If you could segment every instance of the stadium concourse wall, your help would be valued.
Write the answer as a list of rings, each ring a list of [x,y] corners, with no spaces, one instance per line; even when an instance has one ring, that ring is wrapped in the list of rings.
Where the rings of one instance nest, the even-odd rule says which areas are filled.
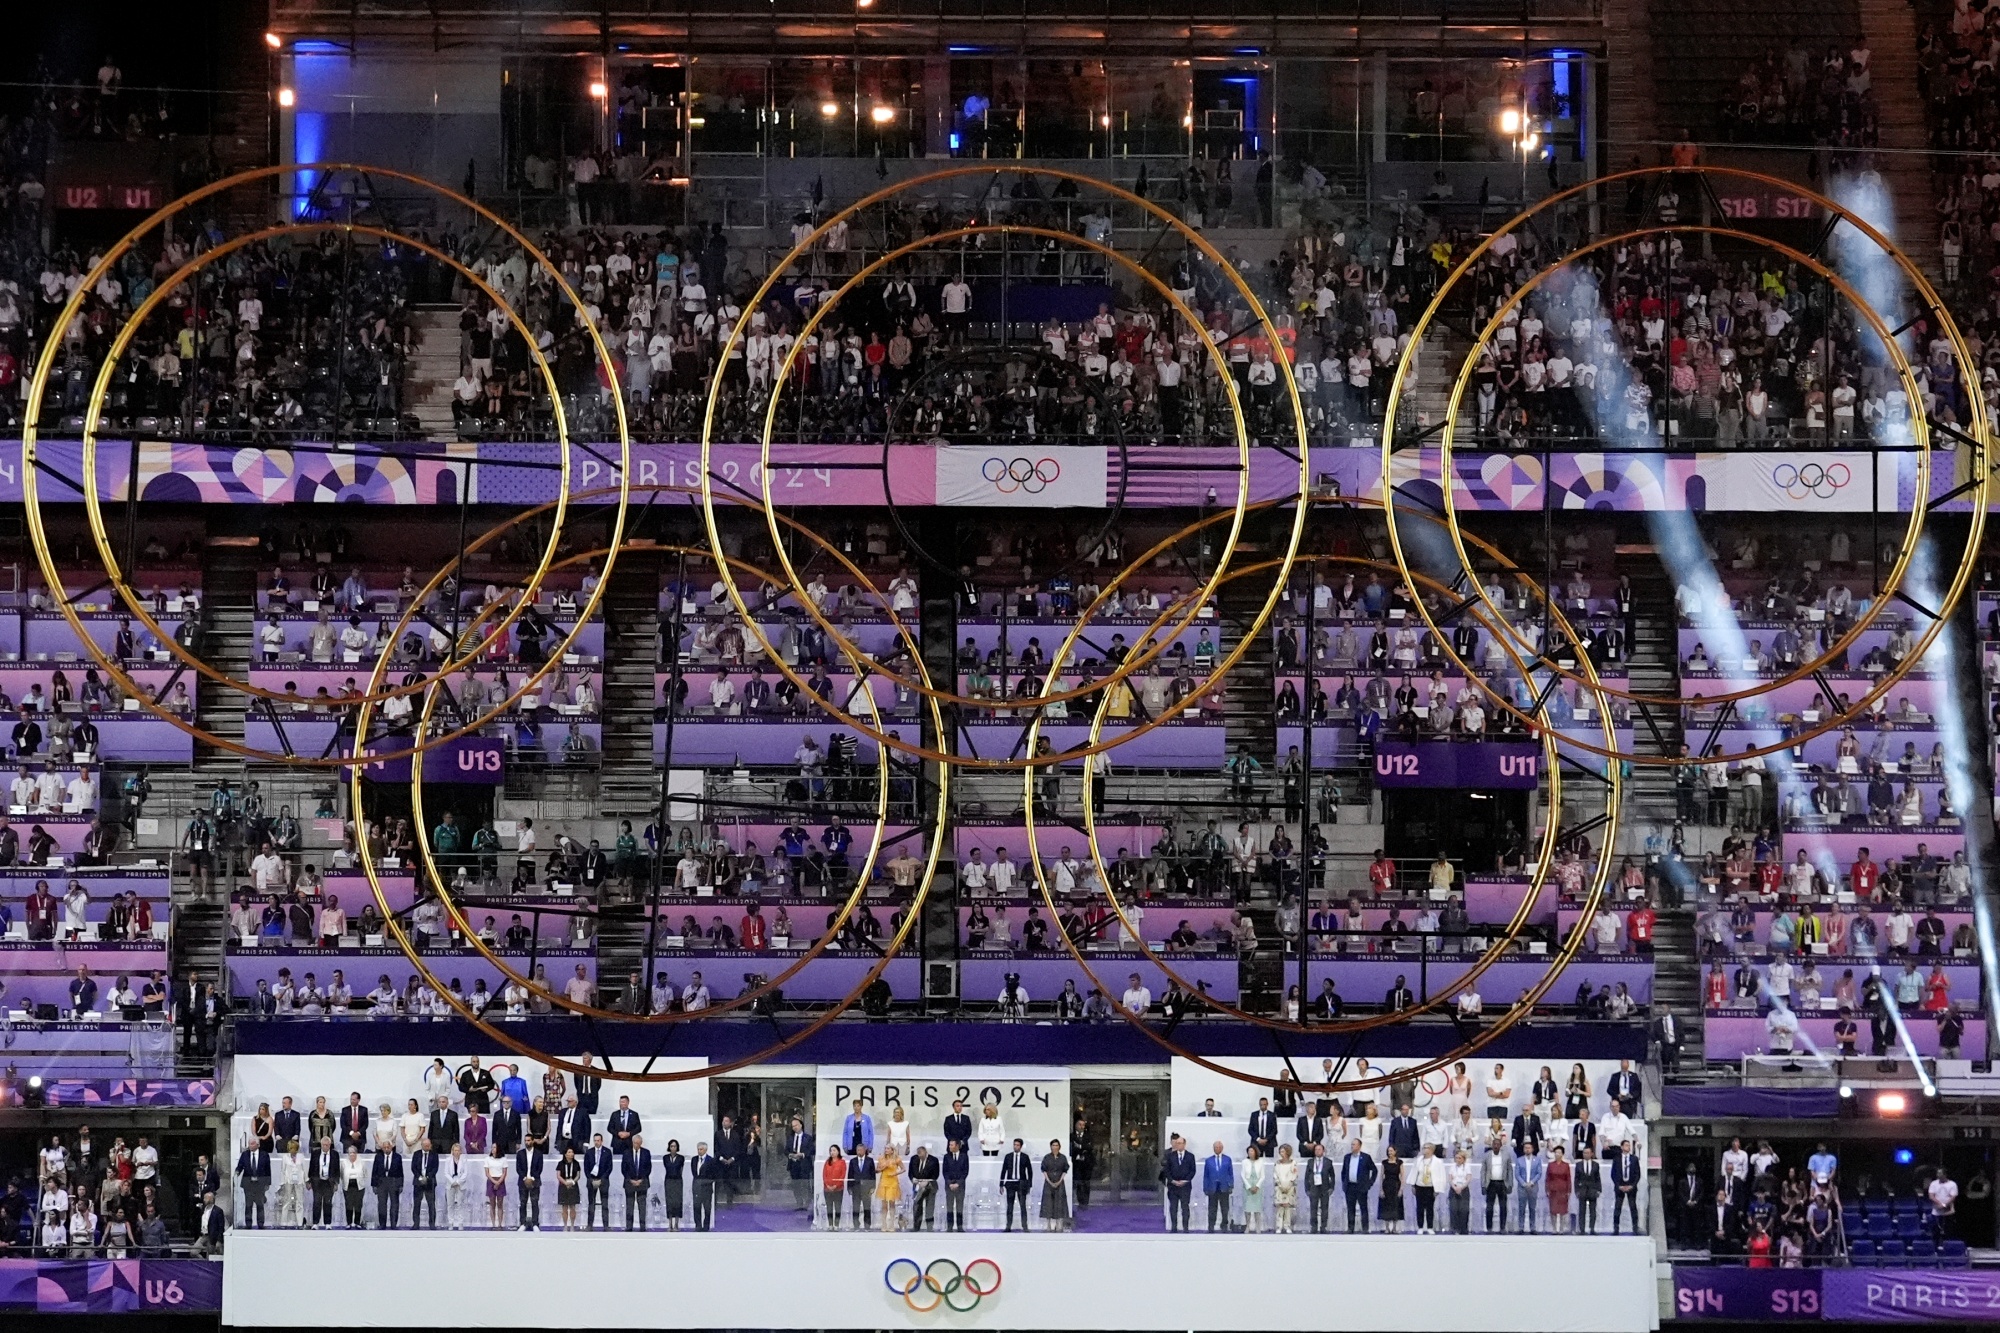
[[[1235,502],[1241,477],[1231,449],[1044,445],[979,448],[906,444],[891,450],[885,487],[883,450],[877,445],[773,445],[768,492],[785,506],[954,505],[1016,508],[1171,507]],[[1467,512],[1538,512],[1545,507],[1635,512],[1907,512],[1917,499],[1917,456],[1855,449],[1846,451],[1668,452],[1516,454],[1462,453],[1454,458],[1453,499]],[[555,499],[559,447],[552,443],[396,444],[350,451],[140,442],[137,475],[141,500],[174,503],[368,503],[417,505],[474,503],[532,505]],[[1380,498],[1380,450],[1369,440],[1353,448],[1314,447],[1309,458],[1314,487],[1323,493]],[[700,487],[702,450],[692,442],[632,446],[634,485]],[[750,443],[713,449],[714,490],[725,504],[765,491],[761,450]],[[1247,475],[1252,502],[1297,494],[1300,462],[1288,450],[1253,448]],[[42,500],[80,502],[81,445],[71,440],[42,443]],[[616,484],[615,446],[598,443],[573,447],[571,493],[598,491]],[[104,441],[99,448],[95,485],[106,502],[124,500],[133,473],[130,442]],[[1437,494],[1440,452],[1428,447],[1398,462],[1398,483]],[[22,499],[19,453],[0,446],[0,503]],[[1939,498],[1958,484],[1958,458],[1940,454],[1924,499]],[[1963,498],[1944,501],[1942,509],[1966,508]]]
[[[1435,1246],[1396,1236],[1134,1235],[795,1233],[339,1233],[268,1230],[233,1232],[223,1282],[222,1323],[231,1328],[571,1327],[577,1322],[579,1291],[572,1281],[504,1281],[483,1293],[473,1274],[596,1273],[587,1295],[590,1322],[613,1329],[697,1329],[741,1326],[754,1290],[756,1325],[776,1329],[999,1329],[1158,1328],[1224,1330],[1409,1328],[1464,1333],[1644,1333],[1660,1324],[1654,1244],[1648,1237],[1459,1237]],[[963,1267],[984,1258],[1000,1269],[999,1289],[965,1313],[918,1312],[884,1281],[887,1268],[902,1257],[921,1265],[946,1258]],[[300,1273],[365,1273],[366,1280],[314,1285],[310,1299],[301,1299]],[[664,1265],[714,1281],[619,1281],[610,1274],[658,1274]],[[1281,1279],[1312,1271],[1348,1275],[1333,1299],[1313,1282]],[[758,1274],[793,1274],[797,1281],[757,1282]],[[1561,1299],[1552,1298],[1551,1279],[1558,1273]]]

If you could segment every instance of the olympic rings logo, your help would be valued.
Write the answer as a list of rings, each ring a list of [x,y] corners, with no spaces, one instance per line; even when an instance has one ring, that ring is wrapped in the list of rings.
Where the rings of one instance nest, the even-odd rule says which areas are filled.
[[[1772,482],[1794,500],[1802,500],[1810,496],[1822,499],[1830,499],[1851,481],[1851,471],[1847,464],[1837,462],[1825,467],[1815,462],[1797,466],[1787,463],[1777,465],[1772,472]]]
[[[1060,478],[1061,470],[1059,462],[1051,456],[1036,460],[1018,456],[1011,459],[994,456],[986,459],[981,468],[982,476],[1002,494],[1039,494]]]
[[[884,1282],[890,1291],[901,1296],[910,1309],[917,1313],[930,1313],[942,1306],[955,1312],[966,1313],[975,1309],[983,1298],[998,1293],[1002,1280],[1001,1269],[992,1259],[978,1258],[961,1268],[954,1260],[940,1258],[920,1267],[914,1259],[905,1257],[892,1260],[885,1269]],[[920,1292],[929,1294],[930,1299],[921,1302],[915,1298]],[[949,1268],[949,1277],[940,1278],[937,1271]],[[983,1280],[975,1274],[988,1274]]]

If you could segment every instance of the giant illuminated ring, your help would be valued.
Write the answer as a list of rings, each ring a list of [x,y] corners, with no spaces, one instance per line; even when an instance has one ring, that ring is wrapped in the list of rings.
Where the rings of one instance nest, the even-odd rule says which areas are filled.
[[[358,857],[388,933],[430,991],[480,1031],[508,1049],[557,1069],[612,1080],[669,1083],[711,1077],[770,1059],[804,1041],[839,1017],[883,974],[921,918],[944,842],[942,834],[949,798],[949,769],[939,770],[937,827],[921,878],[902,926],[884,943],[882,956],[849,994],[803,1026],[760,1051],[723,1063],[676,1071],[634,1070],[618,1070],[606,1055],[606,1064],[588,1066],[536,1049],[476,1011],[440,982],[389,904],[371,849],[361,840]],[[699,1021],[751,1002],[755,994],[701,1011],[634,1016],[580,1007],[559,992],[529,982],[528,988],[569,1010],[629,1022],[652,1023]],[[364,763],[367,755],[349,768],[350,804],[356,821],[365,819]],[[364,702],[357,713],[356,750],[360,752],[375,706]],[[473,933],[466,936],[478,952],[510,975],[514,975]],[[421,799],[421,760],[412,760],[413,813]],[[523,514],[483,536],[468,552],[531,515]],[[386,656],[378,660],[370,682],[378,683],[389,667]],[[468,923],[440,886],[441,897],[462,927]],[[438,695],[434,687],[426,696],[424,714],[426,722]],[[885,812],[888,784],[883,781],[877,807]],[[875,587],[857,567],[850,570],[873,593]],[[932,702],[933,723],[942,730],[942,711]],[[425,838],[419,838],[427,863],[435,870]],[[856,900],[865,889],[866,880],[857,876]],[[886,750],[878,746],[886,776]],[[880,836],[870,857],[880,851]]]
[[[1724,757],[1744,759],[1789,749],[1846,721],[1918,664],[1969,584],[1985,521],[1991,483],[1987,462],[1993,430],[1983,397],[1973,392],[1971,430],[1950,432],[1966,446],[1965,479],[1944,498],[1972,493],[1966,558],[1958,561],[1953,580],[1938,611],[1912,603],[1933,621],[1899,667],[1877,682],[1861,702],[1808,732]],[[1447,278],[1416,325],[1391,383],[1382,435],[1383,491],[1390,497],[1397,488],[1395,414],[1415,372],[1417,347],[1455,284],[1464,278],[1498,238],[1560,201],[1607,183],[1691,170],[1684,168],[1651,168],[1621,173],[1553,194],[1502,227],[1472,250]],[[1746,690],[1700,699],[1700,706],[1724,705],[1773,690],[1820,670],[1880,613],[1890,596],[1897,596],[1928,510],[1940,502],[1930,496],[1930,423],[1919,409],[1911,418],[1918,443],[1920,491],[1906,536],[1887,583],[1852,629],[1818,658],[1784,677]],[[1578,255],[1625,238],[1617,237],[1588,246],[1538,273],[1503,303],[1463,364],[1445,421],[1439,468],[1444,514],[1460,559],[1462,576],[1472,583],[1472,596],[1485,603],[1489,598],[1462,546],[1455,502],[1451,442],[1463,393],[1475,368],[1476,356],[1502,318],[1551,272]],[[1868,222],[1829,199],[1788,181],[1730,168],[1706,167],[1692,170],[1757,181],[1806,195],[1863,234],[1888,255],[1912,284],[1927,312],[1939,322],[1961,367],[1976,365],[1942,301],[1914,263]],[[1924,400],[1912,390],[1913,374],[1892,330],[1870,305],[1813,257],[1760,236],[1718,228],[1668,225],[1638,229],[1627,236],[1666,232],[1721,234],[1782,251],[1835,284],[1862,313],[1895,360],[1916,405]],[[1567,736],[1564,744],[1609,758],[1648,765],[1673,766],[1715,761],[1715,755],[1649,755],[1601,750]],[[1388,507],[1388,528],[1396,563],[1406,575],[1412,570],[1401,539],[1393,497]],[[1676,697],[1645,696],[1606,685],[1605,692],[1641,703],[1684,708],[1698,701]],[[1434,634],[1440,631],[1428,607],[1419,599],[1415,609]],[[1465,667],[1445,633],[1444,653],[1456,664]],[[1509,573],[1525,577],[1508,562]]]
[[[1243,276],[1205,239],[1157,204],[1092,177],[1010,162],[999,167],[955,168],[918,177],[880,190],[830,217],[776,264],[752,300],[760,304],[782,274],[835,224],[910,187],[999,170],[1063,180],[1101,190],[1150,214],[1220,268],[1248,304],[1275,352],[1285,341]],[[883,254],[818,302],[774,376],[775,385],[787,383],[813,329],[849,290],[885,265],[926,246],[969,237],[1010,233],[1074,245],[1127,267],[1162,294],[1176,313],[1200,329],[1203,321],[1157,276],[1109,247],[1060,231],[1020,225],[971,226],[920,239]],[[1233,412],[1241,474],[1232,528],[1212,579],[1189,600],[1187,617],[1166,636],[1169,641],[1190,623],[1224,575],[1237,543],[1248,498],[1250,442],[1237,391],[1213,339],[1203,338],[1211,359],[1216,364]],[[722,550],[712,508],[714,425],[723,383],[720,365],[710,387],[702,434],[703,509],[712,547]],[[1013,759],[971,759],[914,746],[875,732],[837,710],[828,709],[840,721],[881,743],[933,762],[1000,769],[1025,767],[1025,762]],[[770,395],[762,438],[762,503],[779,557],[796,592],[798,582],[774,520],[769,485],[772,442],[781,395]],[[1202,690],[1224,677],[1241,659],[1247,644],[1274,611],[1283,586],[1282,572],[1241,644],[1219,661],[1213,674],[1201,682]],[[1309,479],[1304,414],[1295,383],[1288,374],[1284,380],[1300,468],[1298,496],[1306,495]],[[1127,678],[1165,651],[1164,640],[1155,652],[1135,652],[1097,687]],[[961,705],[1000,709],[1038,707],[1057,700],[973,701],[949,691],[938,696]],[[1303,534],[1303,508],[1297,514],[1281,565],[1287,570]],[[845,637],[806,597],[804,608],[833,642]],[[748,618],[741,592],[725,568],[721,575],[731,601]],[[724,360],[745,334],[737,327],[723,348]],[[883,669],[905,687],[929,692],[931,685],[913,683]],[[779,670],[802,686],[786,664],[778,662]],[[1167,616],[1145,632],[1155,633]],[[752,635],[764,639],[753,623]]]
[[[1160,278],[1108,247],[1047,228],[1012,225],[992,227],[970,226],[924,238],[888,252],[859,271],[837,291],[818,301],[774,376],[774,383],[787,383],[815,328],[833,311],[839,298],[876,270],[914,251],[947,241],[991,234],[1018,234],[1072,244],[1126,266],[1164,297],[1179,316],[1200,326],[1199,317]],[[1153,647],[1132,653],[1113,675],[1124,679],[1163,654],[1174,637],[1191,624],[1226,569],[1248,505],[1249,435],[1238,392],[1222,353],[1211,338],[1202,340],[1231,406],[1238,442],[1238,465],[1245,479],[1231,512],[1236,524],[1214,577],[1184,603],[1186,613]],[[995,769],[1023,768],[1023,760],[970,758],[942,753],[887,737],[834,708],[826,708],[835,718],[878,741],[929,761]],[[778,535],[769,487],[771,441],[781,399],[774,393],[767,405],[763,436],[762,501],[780,561],[797,594],[797,575]],[[1002,711],[1040,707],[1081,696],[1079,691],[1037,700],[972,700],[953,691],[934,691],[943,702]],[[711,545],[720,550],[720,534],[712,520],[712,472],[708,466],[711,440],[705,426],[703,488]],[[831,641],[850,648],[843,629],[827,619],[810,598],[800,595],[801,605]],[[1202,689],[1225,676],[1247,649],[1239,643],[1200,684]],[[734,580],[724,570],[721,581],[741,613],[745,606]],[[876,669],[907,688],[932,691],[877,663]],[[1176,608],[1168,608],[1142,635],[1149,638],[1174,617]],[[1281,592],[1282,579],[1275,582],[1263,614],[1268,619]],[[774,658],[778,655],[754,623],[747,628]],[[802,688],[803,682],[787,663],[777,661],[777,669]],[[710,422],[720,385],[720,370],[710,395]],[[1289,550],[1295,550],[1304,530],[1295,522]],[[1302,444],[1300,494],[1305,494],[1305,456]],[[885,609],[893,621],[895,610],[885,604]]]
[[[871,847],[856,871],[854,888],[834,919],[803,954],[782,971],[753,988],[699,1010],[635,1016],[576,1001],[558,988],[543,985],[514,969],[502,956],[486,944],[449,890],[448,881],[426,837],[416,839],[418,855],[428,881],[436,886],[438,897],[467,944],[506,979],[566,1011],[594,1019],[664,1023],[693,1021],[746,1007],[776,991],[828,949],[863,901],[884,845],[891,777],[888,751],[878,745],[878,789]],[[413,822],[418,829],[428,828],[421,763],[412,763],[411,792]],[[865,578],[836,548],[802,526],[794,525],[806,538],[819,543],[854,574]],[[427,691],[418,724],[419,735],[428,728],[439,691]],[[693,488],[655,482],[637,489],[691,496]],[[483,536],[482,541],[491,540],[539,512],[531,509]],[[654,549],[713,559],[705,549],[664,544]],[[556,567],[582,562],[603,554],[601,550],[572,554]],[[767,582],[772,578],[768,572],[738,560],[745,572]],[[929,867],[934,868],[941,849],[932,848]],[[580,493],[578,502],[590,500],[597,492]]]
[[[291,172],[290,167],[267,167],[235,174],[189,193],[152,214],[110,248],[71,295],[51,328],[50,340],[32,378],[23,431],[23,494],[30,534],[52,599],[97,665],[146,708],[194,738],[249,758],[306,767],[342,767],[356,762],[350,755],[313,759],[265,752],[208,732],[151,699],[110,654],[101,651],[81,623],[50,551],[40,511],[37,448],[39,422],[47,379],[58,359],[53,355],[95,283],[153,227],[209,196],[243,184]],[[102,364],[86,411],[81,489],[88,520],[110,583],[133,616],[150,630],[170,654],[205,677],[246,694],[278,701],[287,696],[230,678],[187,651],[160,626],[126,580],[105,531],[96,481],[96,429],[118,360],[145,319],[182,282],[210,262],[247,245],[278,235],[342,230],[397,241],[445,263],[480,287],[524,334],[527,327],[505,299],[465,264],[420,240],[362,224],[304,223],[272,227],[210,247],[160,284],[120,327],[112,352]],[[561,452],[558,515],[539,566],[512,609],[467,656],[440,668],[440,676],[463,666],[499,637],[532,602],[559,547],[568,498],[570,459],[567,425],[551,369],[530,336],[528,340],[549,389]],[[552,275],[565,296],[581,311],[582,303],[555,266],[526,236],[480,204],[416,176],[385,169],[330,163],[326,173],[357,172],[401,180],[431,190],[488,218]],[[556,660],[594,615],[608,580],[602,580],[551,660]],[[621,480],[629,474],[629,435],[621,396],[616,404]],[[594,326],[590,332],[601,363],[616,377],[616,364]],[[626,515],[622,483],[612,545],[619,546]],[[380,699],[409,694],[425,686],[422,681],[381,692]],[[512,705],[518,693],[473,725],[481,725]],[[539,675],[524,682],[521,694],[532,688]],[[416,750],[375,759],[414,756]]]
[[[1139,952],[1175,984],[1217,1012],[1260,1027],[1295,1032],[1350,1034],[1405,1021],[1443,1006],[1502,958],[1529,921],[1535,902],[1553,866],[1562,807],[1562,790],[1555,729],[1540,723],[1544,768],[1550,780],[1549,812],[1530,881],[1509,924],[1463,975],[1434,991],[1421,1003],[1402,1011],[1307,1024],[1255,1013],[1200,991],[1146,941],[1112,887],[1115,882],[1104,861],[1098,831],[1094,783],[1083,782],[1084,833],[1093,864],[1110,907]],[[1040,859],[1032,775],[1024,799],[1030,865],[1059,931],[1061,914]],[[1394,565],[1361,557],[1307,555],[1299,562],[1315,565],[1331,562],[1394,573]],[[1379,509],[1380,501],[1355,497],[1328,497],[1314,503]],[[1532,668],[1504,637],[1500,641],[1523,679],[1532,680]],[[1600,723],[1608,741],[1613,739],[1613,726],[1602,695],[1598,695]],[[1101,700],[1092,722],[1092,739],[1104,728],[1109,698]],[[1490,697],[1499,693],[1480,677],[1468,678]],[[1420,574],[1418,587],[1426,592],[1445,590]],[[1261,563],[1232,573],[1232,577],[1263,569]],[[1192,702],[1192,696],[1169,709],[1175,715]],[[1601,848],[1601,871],[1608,873],[1608,852]],[[1320,674],[1308,664],[1305,676],[1309,684]],[[1052,655],[1051,662],[1059,665],[1068,644]],[[1616,816],[1604,842],[1615,842]],[[1029,730],[1031,750],[1040,720]],[[1481,623],[1494,632],[1481,611]]]
[[[1816,273],[1859,310],[1875,334],[1888,348],[1910,402],[1921,401],[1921,388],[1909,359],[1884,320],[1844,278],[1811,255],[1773,240],[1761,243]],[[1779,680],[1737,691],[1703,697],[1703,706],[1722,706],[1758,695],[1818,672],[1844,652],[1879,616],[1900,582],[1903,561],[1893,577],[1854,624],[1822,654]],[[1596,240],[1569,254],[1563,264],[1654,232],[1716,236],[1752,243],[1762,239],[1751,233],[1691,225],[1636,230]],[[1458,416],[1477,365],[1476,354],[1464,360],[1448,406],[1439,454],[1440,475],[1452,477]],[[1504,301],[1479,335],[1474,350],[1487,346],[1508,315],[1563,265],[1556,264],[1539,271]],[[1918,435],[1916,492],[1928,498],[1932,463],[1928,421],[1920,414],[1912,419]],[[1870,700],[1888,689],[1923,656],[1918,649],[1897,669],[1887,674],[1854,708],[1829,720],[1828,728],[1860,714]],[[1457,522],[1456,487],[1441,488],[1447,530],[1453,534],[1463,567],[1469,568]],[[1679,708],[1690,702],[1677,696],[1658,696],[1607,686],[1605,692],[1634,702]],[[1928,504],[1914,505],[1901,550],[1914,553],[1925,518]],[[1809,488],[1825,484],[1830,469],[1808,463]],[[1475,598],[1492,607],[1484,587],[1475,580]],[[1788,738],[1788,747],[1820,734],[1822,730]],[[1572,681],[1578,677],[1557,663],[1556,674]],[[1834,463],[1843,475],[1842,486],[1851,474],[1846,464]],[[1795,484],[1802,470],[1783,463],[1773,473],[1790,466]],[[1419,609],[1429,625],[1428,607]]]
[[[1245,1073],[1190,1051],[1121,1006],[1113,1006],[1120,1016],[1170,1052],[1237,1081],[1306,1092],[1355,1091],[1432,1073],[1478,1050],[1528,1015],[1583,947],[1588,921],[1595,915],[1610,875],[1622,794],[1622,774],[1616,764],[1607,765],[1605,828],[1578,922],[1541,979],[1494,1024],[1439,1058],[1377,1077],[1324,1084]],[[1542,844],[1528,888],[1504,934],[1481,955],[1468,972],[1412,1010],[1310,1024],[1255,1014],[1186,985],[1185,992],[1211,1008],[1262,1027],[1304,1034],[1343,1036],[1403,1021],[1443,1004],[1499,959],[1525,925],[1555,857],[1562,798],[1560,767],[1554,760],[1554,729],[1534,724],[1541,730],[1550,792]],[[1061,927],[1061,911],[1039,858],[1033,772],[1023,782],[1029,862],[1066,950],[1098,991],[1111,994],[1076,941]],[[1144,940],[1110,886],[1114,882],[1104,867],[1097,838],[1094,788],[1087,759],[1082,790],[1085,830],[1093,861],[1113,912],[1149,959],[1179,985],[1183,980]],[[1597,695],[1601,726],[1610,740],[1613,729],[1602,695]],[[1052,677],[1072,645],[1067,642],[1051,656]],[[1106,699],[1093,717],[1093,738],[1106,718]],[[1491,696],[1496,692],[1473,672],[1466,674]],[[1323,501],[1338,504],[1377,504],[1343,497]],[[1509,647],[1510,655],[1525,675],[1530,667]],[[1038,717],[1030,729],[1030,748],[1041,721]],[[1301,848],[1302,872],[1311,849]],[[1300,995],[1301,1010],[1312,997]],[[1308,665],[1307,681],[1318,674]],[[1421,575],[1412,584],[1430,583]]]

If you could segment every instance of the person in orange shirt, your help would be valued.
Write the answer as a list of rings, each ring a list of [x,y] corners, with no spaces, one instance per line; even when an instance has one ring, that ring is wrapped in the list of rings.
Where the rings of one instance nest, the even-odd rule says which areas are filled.
[[[837,1145],[830,1145],[821,1171],[821,1183],[828,1229],[838,1231],[845,1195],[847,1168],[846,1160]]]

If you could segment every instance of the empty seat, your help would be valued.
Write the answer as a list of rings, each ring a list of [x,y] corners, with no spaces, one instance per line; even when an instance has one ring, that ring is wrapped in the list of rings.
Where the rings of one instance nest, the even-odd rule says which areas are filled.
[[[1884,1213],[1876,1213],[1867,1218],[1867,1233],[1872,1239],[1883,1240],[1894,1237],[1894,1221]]]
[[[1919,1238],[1907,1242],[1907,1252],[1912,1264],[1927,1265],[1936,1257],[1936,1247],[1930,1239]]]
[[[1851,1261],[1855,1264],[1864,1266],[1872,1264],[1875,1259],[1875,1247],[1872,1241],[1865,1239],[1856,1239],[1849,1245],[1849,1253]]]
[[[1947,1267],[1964,1267],[1969,1265],[1969,1257],[1966,1241],[1954,1238],[1949,1238],[1939,1242],[1938,1251],[1942,1264]]]
[[[1902,1241],[1893,1239],[1878,1241],[1876,1247],[1879,1265],[1890,1267],[1902,1267],[1905,1261],[1905,1248]]]

